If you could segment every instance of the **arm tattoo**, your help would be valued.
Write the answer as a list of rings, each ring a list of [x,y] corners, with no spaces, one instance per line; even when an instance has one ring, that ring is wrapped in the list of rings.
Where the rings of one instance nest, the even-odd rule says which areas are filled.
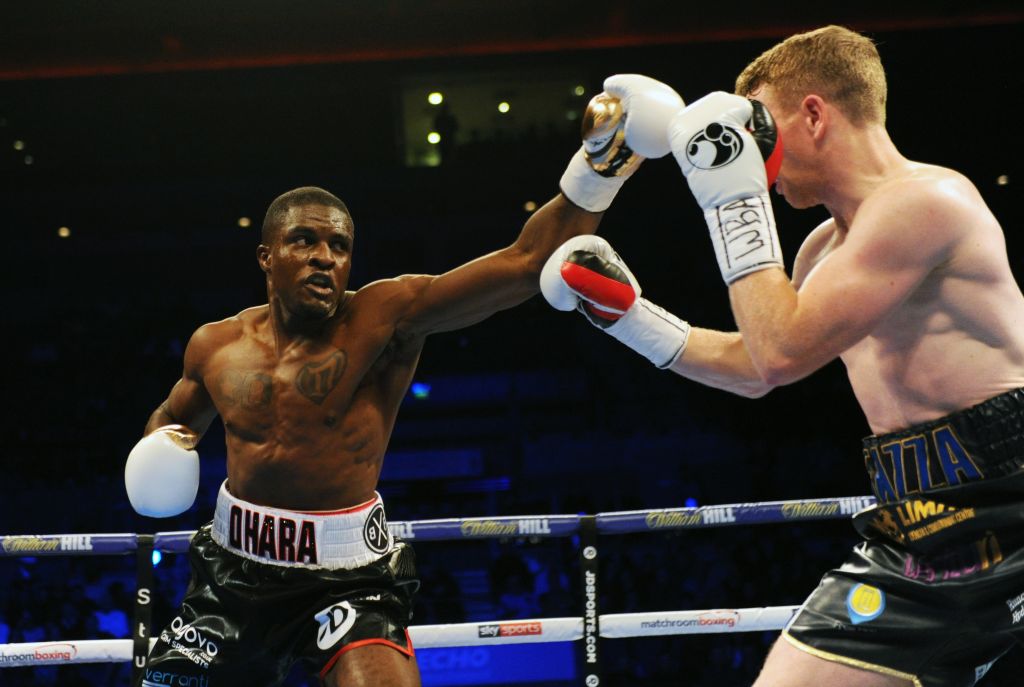
[[[299,392],[319,406],[337,385],[342,376],[347,364],[347,354],[341,350],[337,350],[322,360],[310,362],[303,366],[296,377],[295,385]]]

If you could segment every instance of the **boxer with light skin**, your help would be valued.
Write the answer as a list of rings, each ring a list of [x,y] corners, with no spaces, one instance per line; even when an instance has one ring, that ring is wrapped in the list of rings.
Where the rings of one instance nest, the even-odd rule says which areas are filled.
[[[407,631],[416,581],[411,547],[390,537],[376,485],[399,406],[411,383],[427,335],[468,326],[537,294],[540,269],[553,250],[571,236],[595,232],[604,210],[642,159],[643,144],[634,152],[609,137],[621,129],[619,116],[611,126],[586,135],[560,182],[561,193],[532,215],[513,244],[439,275],[408,275],[376,281],[356,290],[347,290],[355,237],[354,222],[344,203],[323,189],[305,186],[278,197],[267,211],[256,261],[266,276],[268,303],[199,328],[186,346],[183,375],[151,417],[125,468],[126,489],[133,508],[145,515],[164,517],[185,511],[195,499],[199,473],[195,446],[218,414],[224,423],[227,447],[227,481],[221,486],[214,521],[198,531],[189,548],[193,577],[177,617],[161,632],[138,684],[161,684],[167,676],[219,685],[278,685],[297,661],[320,675],[326,685],[401,687],[419,685],[419,674]],[[682,103],[671,89],[645,78],[624,76],[617,91],[624,111],[648,97],[634,87],[654,83],[654,94],[669,94],[669,101],[647,107],[662,114],[656,136],[667,153],[666,122]],[[600,175],[590,157],[615,162]]]
[[[755,687],[972,686],[1002,654],[1024,639],[1012,602],[1024,587],[1024,509],[1024,297],[1011,272],[1002,229],[971,181],[953,170],[909,160],[898,151],[885,128],[886,83],[881,61],[871,40],[835,25],[790,37],[752,62],[737,79],[736,94],[714,93],[679,111],[668,127],[672,150],[705,216],[739,330],[729,333],[694,327],[642,299],[635,279],[604,239],[577,236],[553,254],[541,276],[545,296],[558,309],[580,308],[589,319],[659,365],[700,383],[755,398],[805,377],[837,357],[845,364],[852,388],[874,435],[864,440],[863,455],[878,505],[854,516],[854,525],[864,538],[841,567],[826,574],[769,654]],[[797,209],[823,205],[832,216],[807,235],[788,278],[782,263],[768,190],[773,180],[776,191]],[[775,170],[770,147],[758,144],[773,137],[785,153]],[[773,117],[758,120],[759,101]],[[641,325],[638,313],[659,312]]]

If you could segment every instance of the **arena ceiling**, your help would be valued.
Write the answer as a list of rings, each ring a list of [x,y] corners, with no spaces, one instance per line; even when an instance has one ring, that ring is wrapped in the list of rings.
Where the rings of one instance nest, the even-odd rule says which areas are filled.
[[[826,23],[843,23],[859,30],[878,31],[1022,23],[1024,14],[1019,2],[983,1],[966,3],[943,0],[894,2],[871,0],[834,6],[827,3],[691,2],[680,0],[429,0],[317,0],[283,1],[135,0],[64,0],[60,2],[4,3],[0,33],[0,81],[231,69],[542,52],[775,37]]]

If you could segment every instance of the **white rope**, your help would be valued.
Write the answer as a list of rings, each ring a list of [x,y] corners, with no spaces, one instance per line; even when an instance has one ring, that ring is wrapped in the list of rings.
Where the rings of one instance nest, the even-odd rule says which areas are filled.
[[[611,639],[649,636],[766,631],[782,629],[800,606],[782,606],[761,608],[650,612],[600,615],[601,637]],[[412,626],[409,630],[414,646],[418,649],[524,643],[576,641],[583,637],[583,622],[581,618],[569,617]],[[132,639],[76,640],[7,644],[0,644],[0,668],[11,667],[107,662],[127,662],[132,660]],[[150,639],[151,648],[157,640]]]
[[[83,663],[127,662],[132,660],[133,641],[128,639],[114,639],[110,640],[75,640],[8,644],[0,645],[0,667],[9,667],[74,664]],[[150,646],[157,641],[151,638]]]
[[[775,630],[782,629],[800,607],[796,606],[758,608],[701,610],[642,613],[610,614],[600,616],[600,633],[603,638],[620,638],[667,635],[748,632]]]
[[[412,626],[409,630],[413,644],[417,649],[464,646],[572,641],[581,639],[583,634],[583,620],[578,617],[477,622],[455,624]]]

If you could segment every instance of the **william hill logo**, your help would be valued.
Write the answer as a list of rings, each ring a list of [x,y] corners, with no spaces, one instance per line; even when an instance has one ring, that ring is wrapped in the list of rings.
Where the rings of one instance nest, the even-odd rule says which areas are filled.
[[[502,521],[496,520],[486,520],[468,521],[461,524],[460,529],[462,535],[469,537],[522,536],[551,534],[549,518],[522,518],[524,519]]]
[[[36,536],[9,536],[3,538],[2,546],[5,551],[11,553],[33,553],[57,551],[61,545],[59,539],[46,539]]]
[[[661,511],[649,513],[644,520],[649,529],[658,529],[696,527],[710,525],[735,523],[737,519],[733,507],[728,506],[720,507],[703,507],[693,511]]]

